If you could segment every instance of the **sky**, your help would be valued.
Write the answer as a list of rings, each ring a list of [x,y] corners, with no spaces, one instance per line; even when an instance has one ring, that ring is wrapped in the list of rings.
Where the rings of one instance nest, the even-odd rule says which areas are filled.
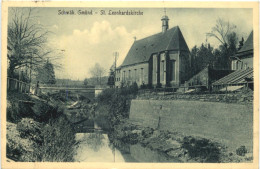
[[[34,9],[33,15],[37,16],[37,22],[42,25],[47,29],[52,32],[48,38],[48,45],[58,51],[62,51],[62,57],[57,61],[62,64],[62,68],[55,70],[56,78],[69,78],[75,80],[82,80],[91,76],[90,69],[98,62],[106,71],[107,76],[110,68],[114,61],[113,52],[119,52],[118,65],[122,63],[127,53],[134,41],[135,36],[137,40],[161,32],[161,18],[164,14],[164,8],[66,8],[42,7]],[[238,9],[234,8],[230,9],[220,8],[166,8],[166,14],[169,18],[169,27],[179,26],[189,48],[190,49],[196,45],[199,46],[206,41],[206,33],[211,31],[211,28],[215,25],[218,18],[222,18],[237,26],[235,30],[239,36],[240,40],[242,36],[246,39],[252,30],[253,24],[252,9]],[[141,11],[144,15],[108,15],[109,10],[114,11],[131,11]],[[217,48],[220,44],[213,38],[208,38],[208,41],[212,46]],[[86,11],[84,10],[92,11],[93,15],[78,15],[78,10]],[[74,11],[74,15],[59,15],[59,11]],[[106,15],[101,15],[101,10],[105,10]],[[9,21],[12,16],[10,12]]]

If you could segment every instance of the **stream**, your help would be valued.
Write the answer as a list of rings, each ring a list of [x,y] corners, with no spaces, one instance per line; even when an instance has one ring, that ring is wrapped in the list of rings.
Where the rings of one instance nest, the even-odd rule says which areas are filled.
[[[70,104],[69,108],[65,110],[65,115],[66,113],[68,117],[76,126],[76,131],[75,138],[76,142],[74,160],[78,162],[121,162],[119,163],[128,162],[177,162],[176,160],[170,159],[161,153],[142,146],[138,143],[134,145],[132,145],[121,143],[119,148],[113,145],[109,139],[108,134],[101,129],[95,122],[93,119],[86,117],[86,112],[85,115],[83,107],[77,105],[78,101]],[[83,118],[78,114],[83,114],[85,116]],[[91,114],[88,115],[91,116]]]

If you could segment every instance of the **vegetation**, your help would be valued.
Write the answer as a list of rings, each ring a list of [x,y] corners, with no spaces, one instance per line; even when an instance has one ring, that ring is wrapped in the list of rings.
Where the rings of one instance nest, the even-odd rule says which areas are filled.
[[[41,75],[44,77],[49,76],[48,80],[43,80],[44,83],[55,83],[55,80],[53,66],[50,61],[46,62],[51,54],[52,55],[51,59],[54,60],[61,56],[52,49],[48,47],[48,41],[49,31],[42,25],[38,23],[37,17],[35,17],[35,12],[33,8],[10,8],[10,18],[8,24],[7,51],[8,49],[7,56],[9,65],[8,66],[8,76],[14,78],[22,80],[26,82],[31,82],[33,78],[32,77],[38,70],[38,76]],[[55,65],[56,69],[60,65]],[[42,79],[38,77],[40,82]],[[19,76],[23,74],[23,77]]]
[[[96,118],[100,118],[99,122],[104,121],[109,124],[110,131],[114,129],[114,126],[119,124],[129,117],[130,103],[131,99],[133,99],[137,96],[138,88],[136,82],[129,87],[125,87],[118,89],[112,88],[104,90],[98,97],[97,100],[98,104],[97,111],[99,113]],[[102,119],[99,117],[103,117]]]
[[[94,85],[101,85],[102,80],[102,76],[103,77],[105,73],[105,69],[102,67],[101,67],[99,63],[96,63],[93,67],[89,68],[91,69],[89,70],[92,77],[92,78],[96,79],[96,84]]]
[[[73,161],[73,150],[75,142],[74,136],[74,129],[71,123],[63,114],[63,110],[53,102],[52,105],[46,103],[41,100],[32,98],[27,95],[13,92],[9,92],[7,96],[8,103],[7,110],[7,157],[16,161],[27,161],[31,162],[38,161]],[[22,100],[24,102],[19,102],[18,100]]]
[[[194,46],[191,50],[191,63],[193,63],[191,66],[192,73],[190,76],[196,74],[206,67],[207,65],[211,65],[213,68],[223,70],[232,68],[231,67],[231,62],[230,57],[234,55],[238,50],[242,48],[243,44],[243,38],[238,44],[238,36],[236,32],[235,31],[236,26],[223,19],[219,18],[216,22],[216,25],[212,28],[211,32],[207,33],[207,37],[213,38],[217,39],[220,43],[219,47],[214,49],[209,43],[202,43],[200,47],[196,46]]]
[[[37,71],[36,80],[43,84],[55,84],[56,82],[54,69],[53,64],[49,62],[49,60],[47,60],[47,62],[41,67],[37,68]]]

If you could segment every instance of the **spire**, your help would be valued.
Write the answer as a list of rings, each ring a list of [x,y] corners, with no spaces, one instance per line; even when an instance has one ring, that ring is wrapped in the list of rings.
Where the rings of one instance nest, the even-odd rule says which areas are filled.
[[[169,19],[167,15],[166,14],[166,8],[164,8],[164,15],[161,19],[162,23],[162,31],[163,33],[167,31],[169,27],[168,23]]]

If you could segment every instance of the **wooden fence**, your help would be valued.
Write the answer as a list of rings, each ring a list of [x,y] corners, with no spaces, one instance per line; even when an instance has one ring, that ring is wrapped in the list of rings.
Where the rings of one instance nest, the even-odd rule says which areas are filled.
[[[33,88],[30,83],[28,83],[21,81],[18,80],[13,78],[7,77],[7,90],[10,91],[15,91],[23,93],[30,93],[30,92],[32,89]]]

